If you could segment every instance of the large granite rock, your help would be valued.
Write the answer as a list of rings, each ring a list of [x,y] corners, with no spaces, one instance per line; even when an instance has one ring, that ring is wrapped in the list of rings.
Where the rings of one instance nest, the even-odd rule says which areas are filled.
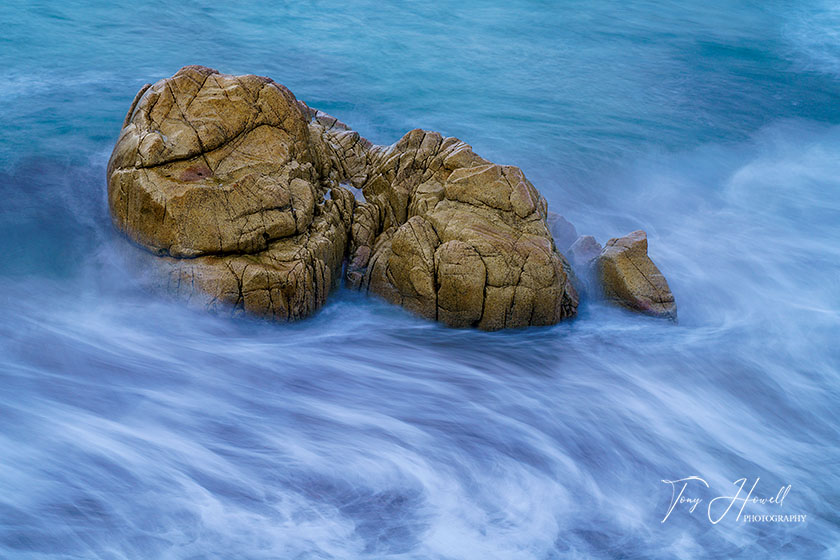
[[[475,326],[486,330],[551,324],[574,315],[578,302],[566,260],[558,251],[546,225],[547,204],[519,168],[494,164],[476,155],[466,143],[432,132],[413,130],[392,146],[374,146],[335,118],[305,106],[288,90],[265,77],[224,75],[205,67],[191,66],[137,93],[108,166],[108,199],[114,222],[128,237],[158,256],[167,273],[171,291],[209,303],[284,320],[298,319],[317,310],[338,281],[345,258],[347,286],[377,295],[425,317],[458,327]],[[345,186],[363,189],[365,202],[359,203]]]
[[[598,277],[602,286],[604,295],[608,300],[627,308],[653,316],[667,318],[673,321],[677,321],[677,310],[674,297],[665,278],[647,254],[647,239],[645,231],[637,230],[623,237],[610,239],[598,257],[596,265]]]
[[[281,319],[296,319],[312,313],[325,302],[328,292],[339,280],[354,205],[351,192],[334,187],[330,201],[323,196],[333,185],[321,179],[321,165],[310,146],[310,114],[287,89],[266,78],[254,76],[229,76],[205,67],[188,66],[169,78],[141,90],[130,110],[108,166],[108,200],[115,225],[137,243],[166,259],[171,291],[191,297],[201,294],[210,305],[225,304],[256,314]]]
[[[349,285],[382,297],[422,315],[458,327],[475,326],[487,330],[534,325],[548,325],[575,314],[578,298],[570,283],[564,258],[556,249],[546,225],[547,204],[518,167],[495,165],[475,154],[468,145],[456,139],[416,129],[391,146],[371,149],[369,173],[363,189],[367,203],[357,206],[354,218],[350,265],[347,272]]]

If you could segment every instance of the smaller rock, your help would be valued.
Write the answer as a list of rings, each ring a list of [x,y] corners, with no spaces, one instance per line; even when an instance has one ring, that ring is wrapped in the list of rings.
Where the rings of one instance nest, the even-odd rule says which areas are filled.
[[[601,246],[593,236],[588,235],[578,237],[576,241],[570,246],[566,254],[570,259],[573,266],[579,268],[583,268],[588,266],[591,262],[599,256],[602,250]]]
[[[554,212],[549,212],[546,220],[549,230],[553,237],[558,250],[565,254],[566,250],[574,243],[578,236],[575,226],[561,215]]]
[[[623,237],[610,239],[599,256],[596,265],[598,277],[602,285],[604,296],[610,301],[635,311],[657,317],[667,318],[673,321],[677,320],[677,310],[675,300],[666,280],[647,254],[647,237],[644,231],[638,230]]]

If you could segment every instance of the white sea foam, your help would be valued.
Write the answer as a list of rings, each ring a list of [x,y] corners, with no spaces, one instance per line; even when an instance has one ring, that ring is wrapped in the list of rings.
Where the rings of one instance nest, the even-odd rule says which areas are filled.
[[[326,11],[296,5],[222,10],[173,3],[162,17],[139,5],[148,27],[123,26],[127,7],[93,6],[93,13],[57,4],[21,14],[45,26],[30,50],[14,46],[0,82],[3,133],[0,142],[0,558],[680,558],[829,557],[837,551],[838,373],[840,369],[840,219],[840,136],[832,99],[833,7],[784,11],[727,4],[663,5],[653,18],[647,4],[514,3],[504,8],[379,3]],[[521,166],[554,207],[601,241],[642,227],[649,233],[650,252],[676,294],[681,322],[675,326],[589,301],[575,321],[544,329],[489,333],[444,329],[384,303],[339,290],[315,318],[287,326],[197,312],[148,289],[152,272],[111,226],[105,202],[104,166],[136,83],[159,78],[192,61],[270,74],[317,107],[338,115],[377,142],[390,142],[415,125],[463,136],[483,155]],[[759,478],[762,495],[790,483],[784,510],[809,515],[806,525],[720,522],[678,509],[663,523],[672,493],[661,481],[699,475],[722,494],[740,477]],[[31,63],[29,52],[76,71],[55,76]],[[779,21],[790,21],[789,53],[775,52]],[[46,40],[59,30],[70,36],[62,46]]]

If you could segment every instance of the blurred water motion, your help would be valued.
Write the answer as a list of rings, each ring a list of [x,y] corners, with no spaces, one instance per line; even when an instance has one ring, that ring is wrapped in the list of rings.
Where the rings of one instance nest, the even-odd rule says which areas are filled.
[[[838,416],[840,353],[840,51],[834,6],[819,2],[735,4],[713,0],[693,7],[674,2],[506,2],[503,8],[468,2],[417,5],[372,3],[212,7],[189,3],[3,3],[0,20],[7,23],[0,44],[0,542],[2,558],[836,558],[840,550]],[[594,304],[583,305],[578,320],[553,327],[492,334],[444,329],[377,301],[340,290],[316,318],[284,326],[208,315],[148,292],[137,250],[112,231],[105,203],[104,168],[125,112],[138,88],[193,63],[272,76],[305,101],[342,119],[375,142],[390,143],[412,128],[425,127],[460,136],[487,158],[521,166],[555,209],[600,241],[641,228],[649,233],[651,255],[667,277],[679,304],[679,327]],[[709,523],[701,505],[693,515],[680,505],[664,524],[672,492],[661,480],[700,475],[724,495],[738,478],[757,479],[761,496],[791,484],[782,512],[808,515],[805,523]]]

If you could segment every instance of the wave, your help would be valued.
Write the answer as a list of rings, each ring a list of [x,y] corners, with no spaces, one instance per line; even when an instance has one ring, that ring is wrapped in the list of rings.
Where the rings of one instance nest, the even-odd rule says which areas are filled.
[[[838,194],[840,128],[787,120],[761,130],[748,143],[709,145],[682,153],[652,153],[601,177],[607,203],[572,216],[580,231],[605,238],[641,227],[649,230],[652,256],[666,274],[679,303],[681,323],[677,328],[593,303],[583,307],[579,319],[550,328],[497,333],[450,330],[418,319],[388,305],[342,291],[315,317],[289,326],[212,316],[148,294],[132,247],[109,230],[102,200],[58,214],[84,255],[57,277],[44,273],[61,257],[45,252],[0,281],[1,418],[0,555],[15,557],[83,556],[183,558],[214,554],[240,557],[609,558],[621,555],[737,558],[795,550],[798,556],[826,556],[837,537],[834,508],[839,479],[828,466],[836,460],[838,380]],[[712,531],[703,517],[681,511],[662,524],[671,493],[661,480],[699,474],[726,491],[738,477],[760,478],[764,494],[791,483],[785,508],[810,515],[807,527],[721,523]],[[62,168],[42,184],[98,189],[101,169]],[[20,223],[41,220],[42,210],[12,198]],[[42,242],[24,238],[23,253],[36,252]],[[19,184],[37,176],[24,169],[12,177]]]

